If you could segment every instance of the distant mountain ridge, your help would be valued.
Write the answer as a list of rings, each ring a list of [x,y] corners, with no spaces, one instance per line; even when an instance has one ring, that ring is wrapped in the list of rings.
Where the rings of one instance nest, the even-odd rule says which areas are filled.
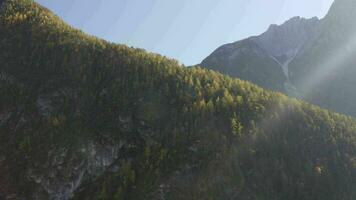
[[[315,38],[319,33],[318,29],[320,24],[320,20],[316,17],[309,19],[302,18],[298,17],[294,17],[287,21],[283,24],[279,26],[277,25],[271,25],[267,31],[261,35],[256,37],[250,38],[253,40],[268,52],[270,55],[275,57],[280,63],[284,63],[294,55],[298,52],[303,49],[306,44],[307,43]],[[283,57],[288,57],[284,60]]]
[[[350,0],[336,0],[331,7],[328,13],[322,21],[320,35],[309,44],[308,48],[291,62],[290,66],[291,82],[302,96],[302,98],[310,102],[332,110],[354,116],[356,116],[356,91],[354,87],[356,84],[356,24],[353,22],[356,17],[356,1]]]
[[[281,25],[271,25],[267,31],[260,35],[251,37],[244,40],[222,46],[215,51],[201,63],[202,66],[253,82],[265,88],[281,91],[285,91],[284,84],[289,78],[288,65],[306,46],[310,40],[316,37],[319,33],[320,20],[317,18],[306,19],[298,17],[294,17]],[[256,76],[256,71],[260,71],[260,76]]]
[[[243,40],[255,43],[257,47],[264,50],[265,55],[269,55],[269,57],[254,53],[248,54],[236,53],[242,48],[241,41],[232,44],[224,45],[216,50],[212,54],[202,61],[201,66],[218,71],[222,73],[247,80],[265,88],[274,90],[281,91],[291,96],[300,98],[331,110],[354,116],[356,116],[356,90],[352,89],[356,82],[356,58],[356,39],[354,36],[356,32],[356,26],[354,22],[356,15],[356,1],[348,0],[336,0],[332,5],[327,15],[321,21],[317,18],[305,19],[298,17],[293,18],[279,26],[273,25],[263,34]],[[249,52],[255,52],[257,48],[250,46]],[[271,64],[271,60],[275,60],[276,64]],[[244,73],[249,70],[248,74]]]

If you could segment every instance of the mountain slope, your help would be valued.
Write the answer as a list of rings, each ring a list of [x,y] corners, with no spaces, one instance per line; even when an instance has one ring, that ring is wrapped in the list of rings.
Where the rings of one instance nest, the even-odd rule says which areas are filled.
[[[291,19],[279,26],[275,25],[271,25],[267,31],[261,35],[252,37],[235,43],[224,45],[216,50],[208,57],[202,61],[201,65],[209,69],[217,70],[219,72],[250,81],[264,88],[280,91],[285,91],[284,85],[289,79],[288,65],[296,56],[306,48],[309,42],[319,34],[319,28],[320,22],[317,18],[305,19],[296,17]]]
[[[307,20],[297,18],[293,18],[280,26],[271,26],[268,31],[259,36],[250,38],[245,40],[252,42],[257,43],[258,47],[265,49],[268,55],[272,58],[278,61],[282,69],[275,66],[271,69],[271,59],[265,56],[267,54],[231,54],[242,47],[241,42],[236,42],[233,48],[227,49],[223,46],[202,62],[202,66],[236,77],[251,81],[265,88],[275,90],[281,91],[293,97],[297,97],[330,110],[354,116],[356,116],[356,91],[354,90],[356,71],[355,65],[356,45],[356,26],[353,21],[356,16],[356,3],[352,0],[336,0],[329,11],[325,18],[321,20],[314,18]],[[283,70],[286,79],[278,78]],[[256,48],[255,46],[249,48],[249,52],[254,52]],[[249,68],[249,73],[245,74],[246,68]],[[227,64],[228,60],[233,60],[233,62]],[[229,70],[223,70],[228,66]],[[226,51],[221,51],[222,47]],[[217,54],[219,51],[224,53]]]
[[[253,40],[247,39],[246,40],[240,41],[236,43],[230,44],[225,45],[216,50],[215,52],[202,62],[201,66],[205,66],[209,69],[216,70],[224,74],[228,74],[234,77],[238,77],[245,80],[251,81],[258,85],[263,86],[267,88],[272,90],[283,91],[283,84],[286,80],[285,74],[284,76],[282,69],[277,60],[272,57]],[[256,73],[257,70],[260,73]]]
[[[351,200],[356,198],[356,121],[352,118],[326,111],[300,101],[290,99],[278,93],[268,92],[247,82],[227,77],[212,71],[199,68],[188,69],[169,59],[137,49],[110,43],[85,34],[68,26],[46,9],[29,0],[6,0],[0,11],[0,196],[30,199],[255,199],[288,199],[292,200],[339,199]]]
[[[356,73],[356,40],[355,36],[356,32],[356,26],[354,23],[356,8],[356,2],[349,0],[336,0],[332,6],[329,12],[323,21],[322,26],[322,34],[310,44],[309,48],[307,49],[290,64],[291,78],[292,82],[303,95],[306,100],[332,110],[354,116],[356,116],[356,106],[354,102],[356,101],[356,92],[354,89]]]

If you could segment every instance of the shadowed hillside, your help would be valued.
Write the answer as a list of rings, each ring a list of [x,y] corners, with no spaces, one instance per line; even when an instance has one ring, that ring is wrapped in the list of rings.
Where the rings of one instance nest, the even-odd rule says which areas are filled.
[[[356,198],[356,121],[352,118],[326,111],[306,103],[289,98],[279,93],[268,92],[248,82],[230,78],[209,70],[198,68],[189,69],[179,65],[177,61],[136,49],[110,43],[88,35],[67,25],[49,11],[30,0],[7,0],[0,9],[0,198],[5,197],[32,199],[191,199],[313,200],[352,200]]]

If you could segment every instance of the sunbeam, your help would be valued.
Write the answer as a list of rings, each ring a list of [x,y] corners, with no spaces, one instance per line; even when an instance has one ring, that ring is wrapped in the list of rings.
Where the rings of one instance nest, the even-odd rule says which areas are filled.
[[[356,55],[356,36],[354,36],[341,45],[340,45],[339,49],[332,51],[328,59],[324,60],[316,66],[310,66],[314,68],[312,72],[306,77],[305,77],[301,83],[300,89],[304,92],[304,97],[307,98],[312,94],[313,90],[328,80],[329,77],[332,76],[337,75],[338,71],[342,70],[345,65],[344,64],[354,56]]]

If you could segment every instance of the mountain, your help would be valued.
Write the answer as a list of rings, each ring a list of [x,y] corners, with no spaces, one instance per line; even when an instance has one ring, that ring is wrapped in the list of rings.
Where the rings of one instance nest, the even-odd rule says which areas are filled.
[[[309,47],[294,60],[290,63],[291,82],[303,96],[308,101],[314,103],[331,110],[354,116],[356,116],[356,90],[353,88],[356,83],[356,24],[353,22],[356,16],[356,2],[351,0],[336,0],[323,21],[322,28],[322,34],[310,43]]]
[[[295,17],[279,26],[275,25],[271,25],[267,31],[261,35],[248,38],[244,40],[222,46],[215,51],[200,64],[207,68],[219,71],[219,72],[250,81],[265,88],[280,91],[285,91],[284,85],[289,79],[288,65],[296,56],[306,48],[309,42],[319,34],[320,21],[316,18],[306,19]]]
[[[281,94],[264,90],[248,82],[233,78],[199,67],[187,68],[170,59],[138,49],[111,43],[86,34],[67,25],[47,9],[30,0],[6,0],[0,9],[0,199],[50,199],[56,200],[79,199],[138,199],[222,199],[255,200],[259,199],[292,200],[354,200],[356,195],[356,119],[330,112],[304,102],[288,98]]]
[[[238,53],[240,48],[245,48],[240,42],[234,43],[234,47],[229,49],[225,45],[220,48],[202,62],[202,66],[219,71],[226,74],[253,82],[265,88],[274,90],[281,91],[291,96],[297,97],[331,110],[354,116],[356,116],[356,90],[352,89],[356,82],[355,76],[356,74],[355,61],[356,51],[356,38],[354,38],[356,27],[353,21],[356,15],[356,2],[351,0],[336,0],[333,4],[326,17],[321,20],[314,18],[307,20],[299,18],[293,18],[280,26],[272,25],[267,32],[259,36],[246,39],[248,41],[256,43],[258,48],[250,46],[249,51],[256,52],[256,49],[263,48],[271,58],[267,58],[266,54],[246,54]],[[280,65],[274,65],[273,70],[270,70],[272,58]],[[286,79],[278,78],[283,71]],[[228,64],[227,61],[233,61]],[[248,75],[245,71],[249,71]]]

